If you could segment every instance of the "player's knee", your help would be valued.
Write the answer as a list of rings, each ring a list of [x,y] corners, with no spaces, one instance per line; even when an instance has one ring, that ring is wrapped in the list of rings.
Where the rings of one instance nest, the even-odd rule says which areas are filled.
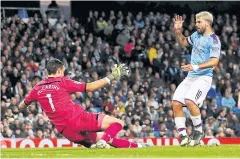
[[[182,109],[182,104],[181,103],[176,101],[172,101],[172,106],[174,111],[178,111],[178,110]]]
[[[118,120],[118,123],[122,125],[123,128],[124,126],[124,121],[120,120]]]
[[[116,119],[112,121],[114,122],[112,123],[117,123],[121,125],[123,128],[124,126],[124,121],[123,121],[119,119],[114,118]]]
[[[189,106],[193,104],[194,104],[194,102],[188,99],[184,99],[186,105]]]

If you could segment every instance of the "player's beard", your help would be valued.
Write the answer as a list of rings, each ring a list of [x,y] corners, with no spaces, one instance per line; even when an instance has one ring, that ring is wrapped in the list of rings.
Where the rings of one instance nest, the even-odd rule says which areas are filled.
[[[199,29],[197,27],[197,32],[200,34],[204,34],[204,33],[206,30],[206,24],[204,27]]]

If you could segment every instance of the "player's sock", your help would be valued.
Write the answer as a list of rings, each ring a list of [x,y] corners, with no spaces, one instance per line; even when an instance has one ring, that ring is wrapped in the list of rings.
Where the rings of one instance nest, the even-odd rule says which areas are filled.
[[[122,125],[121,124],[116,122],[116,123],[111,124],[105,131],[104,134],[101,139],[106,141],[107,142],[115,137],[120,130],[122,129]]]
[[[187,136],[185,135],[187,135],[186,130],[186,126],[185,121],[186,123],[186,117],[175,117],[175,122],[179,135]]]
[[[137,148],[143,146],[137,143],[134,143],[124,139],[113,138],[111,145],[117,148]]]
[[[192,116],[190,115],[192,121],[194,126],[194,129],[199,131],[202,132],[203,131],[202,128],[202,124],[201,115],[196,116]]]

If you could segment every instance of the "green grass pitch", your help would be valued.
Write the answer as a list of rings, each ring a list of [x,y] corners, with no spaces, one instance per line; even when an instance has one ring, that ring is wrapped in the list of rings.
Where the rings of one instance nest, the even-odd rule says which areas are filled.
[[[169,146],[165,146],[161,147],[157,146],[148,148],[136,149],[118,149],[114,148],[110,149],[97,149],[75,148],[46,148],[30,149],[31,148],[24,149],[1,149],[1,158],[240,158],[240,145],[223,145],[219,146],[205,146],[189,147]]]

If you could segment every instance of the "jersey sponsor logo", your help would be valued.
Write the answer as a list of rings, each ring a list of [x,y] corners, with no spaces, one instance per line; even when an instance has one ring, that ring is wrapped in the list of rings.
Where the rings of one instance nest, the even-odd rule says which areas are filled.
[[[199,48],[196,46],[194,46],[192,52],[193,53],[197,54],[201,54],[205,51],[203,49]]]

